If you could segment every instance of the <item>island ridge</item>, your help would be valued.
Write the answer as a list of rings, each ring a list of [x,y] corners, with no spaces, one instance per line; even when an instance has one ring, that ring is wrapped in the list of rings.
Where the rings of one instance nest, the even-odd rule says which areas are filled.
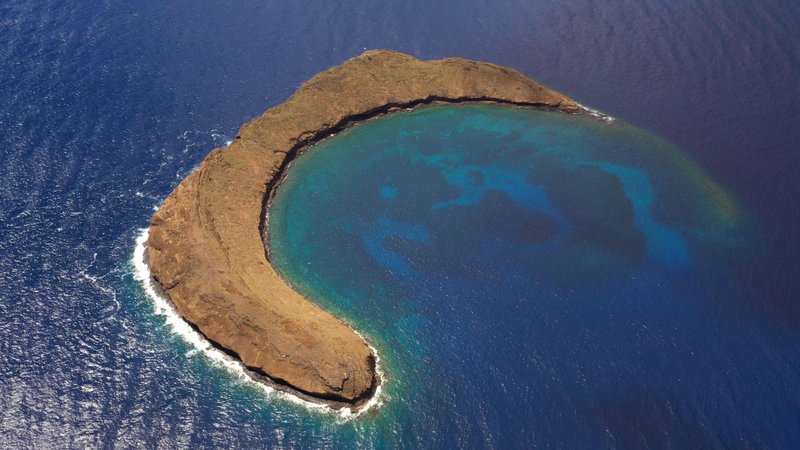
[[[425,62],[402,53],[380,50],[367,52],[308,80],[291,98],[243,126],[235,140],[228,147],[212,150],[200,165],[173,190],[152,218],[147,245],[147,259],[153,279],[183,318],[215,346],[241,361],[256,377],[305,397],[328,402],[337,407],[357,408],[371,397],[379,383],[375,356],[366,341],[342,321],[300,295],[282,279],[270,263],[264,244],[264,219],[269,200],[289,162],[310,145],[350,125],[396,109],[441,102],[492,102],[544,108],[571,113],[583,111],[577,103],[510,68],[455,58]]]

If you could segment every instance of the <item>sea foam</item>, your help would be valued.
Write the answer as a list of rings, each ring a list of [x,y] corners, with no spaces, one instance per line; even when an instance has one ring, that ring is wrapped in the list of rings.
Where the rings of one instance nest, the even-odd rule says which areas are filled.
[[[586,106],[582,104],[578,103],[577,105],[588,113],[592,116],[599,119],[609,123],[613,122],[617,119],[610,115],[604,113],[600,111]]]
[[[256,387],[270,399],[278,399],[308,408],[309,410],[336,415],[342,419],[347,420],[361,416],[380,407],[383,403],[382,385],[386,379],[380,364],[380,359],[375,348],[370,347],[376,359],[376,372],[380,381],[372,398],[356,411],[346,408],[336,409],[325,403],[311,401],[286,391],[277,389],[253,378],[242,363],[214,347],[211,343],[189,325],[177,312],[169,299],[160,293],[151,275],[146,259],[146,252],[149,228],[139,229],[132,261],[134,278],[142,285],[147,296],[153,303],[155,314],[164,318],[166,324],[172,331],[195,349],[186,355],[189,356],[200,353],[217,366],[221,367],[240,381]],[[363,338],[361,334],[354,330],[358,334]]]

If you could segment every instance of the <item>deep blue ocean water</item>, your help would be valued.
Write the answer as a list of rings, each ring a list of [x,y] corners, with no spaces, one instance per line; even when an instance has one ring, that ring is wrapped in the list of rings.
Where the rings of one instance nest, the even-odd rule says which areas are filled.
[[[0,4],[0,356],[0,448],[191,447],[441,447],[794,448],[800,434],[800,303],[800,226],[800,155],[800,5],[792,1],[625,1],[608,4],[587,1],[429,2],[85,2],[10,0]],[[287,98],[305,79],[370,47],[402,50],[423,58],[459,56],[509,65],[574,98],[674,144],[730,201],[742,225],[689,239],[727,238],[692,252],[689,267],[664,267],[615,287],[574,279],[540,281],[557,287],[532,304],[529,277],[500,273],[481,274],[508,292],[499,302],[476,301],[496,295],[475,276],[472,283],[445,283],[394,303],[361,308],[359,296],[318,298],[363,330],[385,356],[388,401],[374,414],[347,422],[266,395],[214,364],[173,333],[133,277],[131,258],[139,229],[146,227],[154,208],[212,147],[223,146],[243,123]],[[391,249],[411,261],[423,251],[411,245],[422,230],[409,226]],[[617,260],[596,264],[602,280],[626,275],[633,269]],[[520,216],[501,194],[491,193],[488,214]],[[664,223],[700,212],[670,208],[656,222]],[[523,264],[528,258],[502,252],[503,265]],[[403,198],[401,187],[387,184],[386,200]],[[622,238],[617,249],[629,258],[637,248]],[[466,274],[485,263],[460,259]],[[645,246],[633,268],[649,260],[650,248]],[[590,171],[595,183],[615,184],[600,173]],[[662,171],[663,183],[689,189]],[[478,227],[480,217],[469,214],[464,222]],[[522,236],[543,243],[554,236]],[[527,184],[566,183],[539,178]],[[514,230],[488,230],[493,237]],[[522,210],[533,210],[534,194]]]

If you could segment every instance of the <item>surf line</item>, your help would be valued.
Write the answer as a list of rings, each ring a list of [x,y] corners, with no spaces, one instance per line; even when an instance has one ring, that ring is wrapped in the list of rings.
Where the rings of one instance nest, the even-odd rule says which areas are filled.
[[[206,339],[189,325],[177,312],[170,300],[159,292],[156,284],[152,277],[146,259],[146,253],[149,228],[140,229],[135,239],[136,244],[133,253],[132,262],[134,279],[141,284],[147,296],[152,302],[155,314],[163,318],[173,334],[177,335],[215,365],[224,369],[236,378],[257,388],[269,398],[278,398],[293,404],[302,406],[312,411],[336,415],[345,420],[354,419],[378,408],[384,404],[382,386],[386,379],[385,375],[381,368],[380,358],[376,349],[370,345],[371,350],[375,356],[375,370],[380,380],[372,397],[356,411],[347,407],[335,408],[328,404],[309,400],[282,389],[278,389],[259,380],[239,361],[216,348]],[[354,330],[362,339],[362,335]]]
[[[610,123],[616,121],[616,118],[610,115],[604,113],[596,109],[594,109],[579,103],[577,103],[578,107],[584,110],[585,112],[594,117],[605,122]]]

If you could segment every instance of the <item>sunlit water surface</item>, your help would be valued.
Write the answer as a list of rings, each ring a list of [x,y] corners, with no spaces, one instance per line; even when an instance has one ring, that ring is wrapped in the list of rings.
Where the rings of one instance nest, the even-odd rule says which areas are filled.
[[[0,4],[0,358],[0,448],[95,448],[103,446],[165,448],[531,447],[796,447],[800,413],[799,332],[800,214],[800,126],[800,4],[795,1],[527,1],[288,2],[6,0]],[[296,286],[361,329],[384,357],[388,378],[385,404],[375,414],[347,421],[266,393],[187,343],[134,277],[133,250],[154,209],[212,148],[226,145],[243,123],[287,98],[305,79],[366,49],[391,47],[426,59],[459,56],[509,65],[578,100],[619,118],[615,124],[511,110],[470,118],[453,113],[421,111],[352,130],[396,144],[317,152],[333,160],[361,151],[366,157],[339,159],[335,172],[354,177],[336,180],[309,155],[307,187],[299,160],[284,195],[298,197],[317,180],[349,199],[304,217],[286,208],[284,243],[317,229],[320,234],[282,251],[281,269]],[[383,130],[434,114],[442,125],[424,124],[418,137]],[[319,246],[332,237],[331,251]]]

